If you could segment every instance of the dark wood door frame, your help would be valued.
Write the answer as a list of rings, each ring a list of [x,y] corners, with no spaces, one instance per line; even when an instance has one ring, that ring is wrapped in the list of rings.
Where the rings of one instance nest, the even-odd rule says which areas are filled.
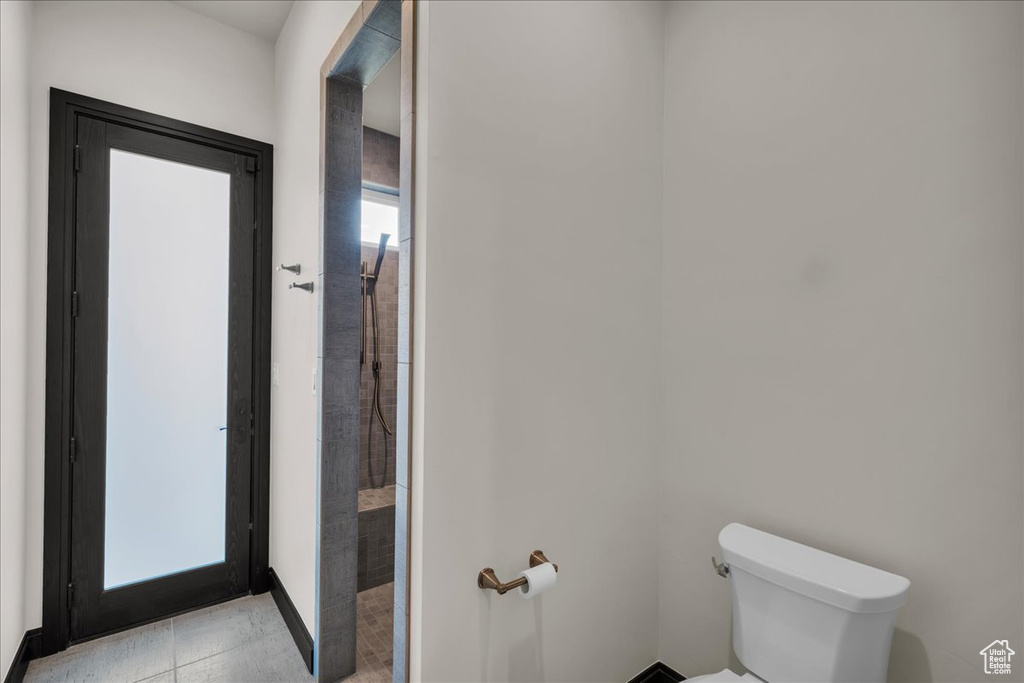
[[[272,189],[273,147],[268,144],[61,90],[50,89],[49,197],[46,338],[43,609],[42,614],[42,655],[49,655],[69,645],[69,603],[71,522],[71,427],[72,339],[74,270],[76,159],[74,141],[79,118],[84,116],[248,156],[256,174],[253,315],[253,433],[251,501],[251,547],[248,571],[250,591],[255,594],[268,591],[269,531],[269,464],[272,237]]]

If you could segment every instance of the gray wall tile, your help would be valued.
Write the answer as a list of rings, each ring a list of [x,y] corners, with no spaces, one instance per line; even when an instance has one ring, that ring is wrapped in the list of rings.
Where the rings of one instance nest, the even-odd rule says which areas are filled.
[[[395,505],[390,505],[374,509],[366,510],[359,513],[358,563],[357,586],[359,592],[391,582],[394,576],[395,554]]]
[[[355,438],[347,438],[320,443],[322,457],[320,463],[318,489],[320,493],[320,500],[318,508],[318,523],[328,525],[353,519],[357,514],[358,494],[351,485],[357,475],[358,467]]]
[[[324,525],[318,525],[320,554],[317,599],[322,610],[350,601],[354,601],[356,592],[357,548],[358,521],[354,515],[351,519]]]
[[[315,650],[317,678],[322,681],[335,681],[355,671],[357,561],[358,557],[357,480],[358,473],[360,292],[360,213],[362,145],[362,86],[333,78],[326,83],[324,116],[323,187],[321,198],[319,305],[319,335],[318,346],[319,404],[317,428],[319,442],[318,485],[318,508],[317,628]]]
[[[400,147],[399,138],[372,128],[364,127],[363,132],[362,167],[362,181],[376,189],[385,189],[392,190],[397,194],[399,187],[399,161]],[[397,242],[398,238],[397,234],[392,237]]]
[[[398,41],[401,41],[401,0],[382,0],[376,3],[371,13],[366,16],[365,24]]]
[[[356,642],[356,628],[354,623],[343,630],[324,635],[316,653],[316,668],[318,681],[322,683],[333,683],[355,672],[357,667]],[[353,602],[351,611],[355,612],[355,603]]]
[[[342,56],[336,68],[332,71],[333,75],[350,79],[361,84],[367,84],[384,67],[399,48],[399,40],[369,27],[366,27],[356,35],[350,47]]]

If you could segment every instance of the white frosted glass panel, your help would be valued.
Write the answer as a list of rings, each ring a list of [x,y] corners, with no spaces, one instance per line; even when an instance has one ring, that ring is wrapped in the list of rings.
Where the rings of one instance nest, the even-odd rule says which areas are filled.
[[[227,381],[227,345],[230,178],[228,174],[112,149],[110,156],[110,211],[106,482],[104,585],[105,589],[225,561],[226,453]]]

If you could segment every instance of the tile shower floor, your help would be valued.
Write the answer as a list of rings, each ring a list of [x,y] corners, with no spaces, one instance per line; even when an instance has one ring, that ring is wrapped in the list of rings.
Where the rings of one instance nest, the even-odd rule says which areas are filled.
[[[393,621],[394,583],[387,583],[358,593],[357,606],[357,673],[346,679],[346,683],[352,682],[365,683],[392,683]]]
[[[269,593],[239,599],[78,645],[58,654],[31,662],[24,683],[137,683],[309,683],[313,681],[272,598]],[[354,683],[390,683],[391,664],[393,584],[387,584],[358,594],[357,673],[344,680]]]

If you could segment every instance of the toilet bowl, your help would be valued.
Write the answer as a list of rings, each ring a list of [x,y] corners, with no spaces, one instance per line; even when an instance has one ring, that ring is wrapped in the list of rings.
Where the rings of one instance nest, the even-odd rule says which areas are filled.
[[[910,583],[906,578],[733,522],[718,535],[732,592],[733,648],[739,660],[751,673],[740,675],[728,669],[686,680],[707,683],[727,683],[739,681],[762,683],[884,683],[888,667],[889,651],[897,610],[904,604]]]

